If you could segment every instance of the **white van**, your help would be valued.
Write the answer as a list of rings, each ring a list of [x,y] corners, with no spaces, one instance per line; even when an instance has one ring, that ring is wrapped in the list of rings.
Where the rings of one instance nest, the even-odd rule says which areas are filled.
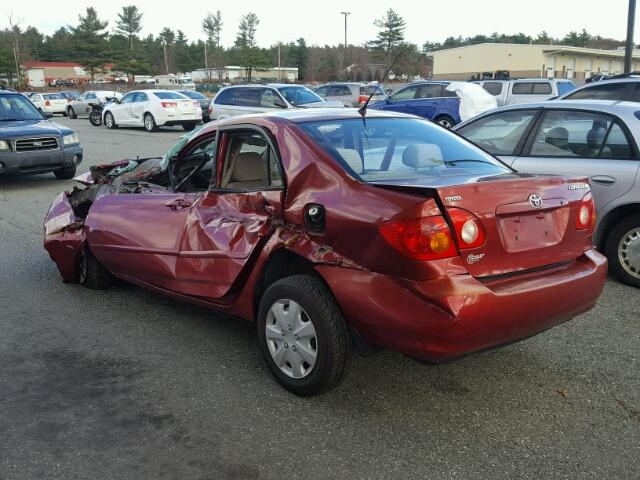
[[[495,97],[499,106],[523,103],[544,101],[564,94],[576,88],[575,84],[570,80],[564,79],[528,78],[530,79],[504,80],[492,80],[494,79],[472,81],[481,86],[488,92]]]
[[[195,90],[195,84],[190,76],[183,74],[170,74],[166,75],[160,75],[152,77],[156,86],[161,87],[167,87],[171,88],[180,89]]]

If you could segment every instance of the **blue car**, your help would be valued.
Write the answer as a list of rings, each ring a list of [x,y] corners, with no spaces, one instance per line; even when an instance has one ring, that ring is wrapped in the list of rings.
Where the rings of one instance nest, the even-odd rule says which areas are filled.
[[[72,179],[75,175],[77,165],[82,161],[83,149],[74,131],[62,125],[49,121],[46,115],[41,112],[24,96],[14,91],[0,88],[0,174],[30,174],[52,172],[58,179]]]
[[[464,120],[497,106],[495,100],[479,86],[465,82],[435,81],[419,81],[408,85],[396,92],[385,100],[372,103],[369,108],[380,110],[388,110],[416,115],[433,121],[445,127],[450,128]],[[465,102],[465,107],[461,109],[461,102]]]

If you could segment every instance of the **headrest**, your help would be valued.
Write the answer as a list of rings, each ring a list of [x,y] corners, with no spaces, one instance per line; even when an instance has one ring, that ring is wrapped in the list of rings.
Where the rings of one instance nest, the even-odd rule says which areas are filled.
[[[244,152],[238,154],[235,160],[231,177],[233,181],[239,182],[260,180],[264,180],[266,176],[264,164],[262,157],[257,152]]]
[[[604,140],[606,135],[607,129],[600,127],[593,127],[587,134],[587,144],[591,145],[600,146]]]
[[[443,157],[441,149],[438,145],[434,144],[418,143],[420,144],[411,144],[406,147],[403,153],[402,158],[403,164],[412,168],[420,168],[441,166],[443,163]]]
[[[557,146],[561,144],[565,146],[568,142],[569,136],[567,129],[563,127],[557,127],[550,129],[547,133],[545,137],[545,142]]]

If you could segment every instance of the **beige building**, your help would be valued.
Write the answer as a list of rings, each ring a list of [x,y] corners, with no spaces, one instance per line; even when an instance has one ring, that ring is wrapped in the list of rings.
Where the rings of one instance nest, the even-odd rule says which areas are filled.
[[[433,79],[468,80],[485,72],[495,72],[499,70],[507,70],[512,78],[523,77],[549,77],[574,79],[575,83],[582,83],[584,79],[596,74],[618,74],[623,72],[624,50],[605,50],[556,45],[518,44],[484,43],[431,52],[426,54],[433,59]],[[633,55],[632,70],[640,70],[640,52],[636,50]]]

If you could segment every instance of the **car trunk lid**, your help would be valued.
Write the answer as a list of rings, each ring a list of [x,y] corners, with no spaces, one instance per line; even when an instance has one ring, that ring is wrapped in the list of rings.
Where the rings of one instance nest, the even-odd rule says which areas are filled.
[[[456,208],[464,209],[476,216],[486,235],[485,244],[475,248],[466,248],[459,242],[458,249],[470,274],[477,277],[495,276],[569,262],[579,256],[590,243],[588,231],[576,229],[575,220],[584,197],[590,189],[585,178],[570,178],[554,176],[533,176],[522,174],[506,174],[492,177],[478,177],[469,180],[465,183],[430,186],[424,185],[425,193],[435,194],[446,211]],[[391,182],[384,185],[388,188],[412,189],[417,192],[422,185],[395,184]]]

